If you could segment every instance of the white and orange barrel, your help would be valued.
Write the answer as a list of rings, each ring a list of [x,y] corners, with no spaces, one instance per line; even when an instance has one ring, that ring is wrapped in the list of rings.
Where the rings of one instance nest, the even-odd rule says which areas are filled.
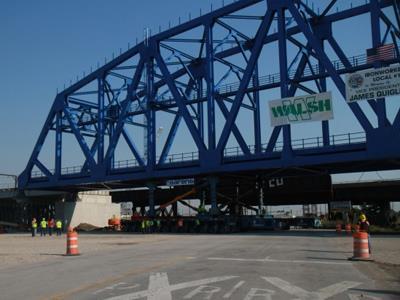
[[[368,233],[364,232],[358,232],[353,234],[353,258],[351,259],[362,260],[369,260],[370,256],[369,251],[368,237]]]
[[[342,224],[338,223],[336,225],[336,232],[339,234],[341,234],[342,230]]]
[[[68,229],[67,236],[67,246],[66,255],[68,256],[72,256],[79,255],[78,242],[78,233],[74,231],[73,230],[70,226]]]
[[[352,228],[351,224],[346,224],[345,226],[345,230],[348,235],[350,235],[352,231]]]

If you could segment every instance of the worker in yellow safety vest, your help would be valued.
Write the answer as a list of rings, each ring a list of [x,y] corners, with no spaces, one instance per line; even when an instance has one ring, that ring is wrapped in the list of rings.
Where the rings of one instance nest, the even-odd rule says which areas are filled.
[[[40,222],[41,236],[46,236],[47,220],[46,222],[45,218],[42,218],[42,221]]]
[[[31,227],[32,233],[32,237],[35,237],[37,230],[37,226],[38,226],[36,218],[33,218],[32,220]]]
[[[205,207],[204,204],[201,204],[198,209],[198,214],[205,214],[207,212]]]
[[[152,221],[148,220],[146,222],[146,229],[147,233],[151,233],[151,222]]]
[[[162,220],[158,219],[156,221],[157,228],[157,232],[161,232],[161,221]]]
[[[58,219],[56,222],[56,230],[57,236],[61,236],[62,232],[62,221]]]
[[[142,220],[141,223],[141,230],[143,234],[145,233],[146,229],[146,225],[145,220]]]

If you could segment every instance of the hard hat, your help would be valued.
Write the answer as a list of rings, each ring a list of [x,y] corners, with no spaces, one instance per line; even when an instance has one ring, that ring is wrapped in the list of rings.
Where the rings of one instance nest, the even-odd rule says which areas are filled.
[[[360,220],[365,221],[366,220],[366,216],[363,214],[360,215]]]

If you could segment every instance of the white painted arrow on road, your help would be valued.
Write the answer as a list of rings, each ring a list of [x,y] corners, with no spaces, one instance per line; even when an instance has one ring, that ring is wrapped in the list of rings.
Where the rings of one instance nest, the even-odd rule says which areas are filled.
[[[215,277],[192,281],[178,284],[170,285],[169,282],[167,273],[156,273],[151,275],[149,281],[149,286],[148,290],[138,291],[140,292],[131,293],[106,299],[107,300],[130,300],[143,298],[147,297],[148,300],[171,300],[172,298],[171,292],[174,291],[192,287],[200,286],[218,282],[226,281],[232,279],[239,277],[237,276],[227,276]]]
[[[315,292],[310,292],[305,290],[279,278],[275,277],[261,277],[265,280],[273,285],[290,294],[296,297],[296,299],[308,300],[311,299],[320,300],[324,300],[335,295],[342,293],[349,289],[362,284],[359,282],[345,281],[338,283],[322,288]]]

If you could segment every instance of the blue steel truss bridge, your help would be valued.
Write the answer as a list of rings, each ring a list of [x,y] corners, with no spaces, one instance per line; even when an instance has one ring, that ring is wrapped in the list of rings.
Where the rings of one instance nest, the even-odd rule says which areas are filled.
[[[82,190],[96,188],[120,188],[161,184],[170,178],[211,178],[228,176],[269,176],[307,172],[322,174],[397,169],[400,163],[400,113],[398,106],[394,113],[391,103],[399,100],[399,96],[346,103],[345,75],[353,72],[396,65],[400,62],[400,11],[398,1],[390,0],[346,1],[346,8],[337,6],[340,1],[321,1],[322,7],[317,10],[307,0],[239,0],[156,34],[148,31],[144,41],[127,50],[57,94],[25,170],[19,177],[19,189]],[[320,93],[334,90],[335,119],[308,123],[310,129],[298,134],[297,125],[288,124],[272,127],[266,117],[269,100]],[[349,45],[343,38],[343,24],[356,29],[360,21],[366,24],[353,39],[362,38],[366,45]],[[339,131],[332,125],[333,121],[356,124],[357,130]],[[79,164],[69,163],[66,157],[72,155],[83,157]],[[46,141],[50,141],[51,151],[42,154]],[[391,49],[384,55],[377,55],[381,49]],[[342,117],[341,110],[347,110],[347,117]]]

